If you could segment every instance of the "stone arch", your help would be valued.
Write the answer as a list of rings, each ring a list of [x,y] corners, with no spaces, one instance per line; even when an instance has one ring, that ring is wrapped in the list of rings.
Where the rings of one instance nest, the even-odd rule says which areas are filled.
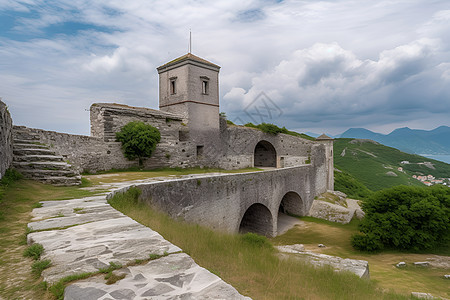
[[[282,199],[279,206],[279,212],[287,214],[298,215],[296,216],[301,216],[305,215],[304,203],[301,197],[298,193],[291,191],[285,194]]]
[[[241,220],[239,230],[240,233],[244,233],[251,232],[267,236],[273,236],[273,220],[272,215],[269,209],[264,205],[259,203],[255,203],[248,208],[244,214]]]
[[[254,156],[254,167],[277,167],[277,154],[275,148],[270,142],[263,140],[259,142],[258,142],[256,146],[255,145]]]

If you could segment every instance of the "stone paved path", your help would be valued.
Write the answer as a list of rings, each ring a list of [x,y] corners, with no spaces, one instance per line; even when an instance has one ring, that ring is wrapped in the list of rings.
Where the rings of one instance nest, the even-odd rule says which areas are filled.
[[[112,263],[120,264],[124,267],[113,272],[117,275],[126,275],[123,279],[107,286],[103,273],[72,284],[66,288],[65,299],[79,300],[98,299],[251,299],[241,295],[231,286],[215,275],[198,265],[178,247],[165,240],[160,234],[140,224],[112,208],[106,201],[106,195],[80,199],[42,202],[43,206],[33,210],[33,221],[27,226],[36,231],[28,234],[28,244],[39,243],[43,245],[45,250],[41,258],[42,260],[49,259],[52,263],[51,267],[43,271],[42,275],[49,284],[54,283],[65,276],[87,272],[96,272],[101,268],[106,268]],[[164,255],[145,264],[125,267],[127,264],[132,264],[137,260],[146,260],[152,255]]]

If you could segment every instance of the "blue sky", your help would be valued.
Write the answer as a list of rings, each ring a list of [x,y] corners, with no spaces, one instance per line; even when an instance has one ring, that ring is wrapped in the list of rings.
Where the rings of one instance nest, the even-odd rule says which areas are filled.
[[[186,1],[178,0],[156,1],[119,0],[101,1],[67,0],[53,1],[25,0],[21,1],[0,0],[0,95],[9,107],[15,124],[78,134],[89,134],[89,106],[96,102],[113,102],[153,108],[158,108],[158,83],[156,67],[187,52],[190,27],[193,35],[193,53],[221,66],[220,85],[221,110],[227,113],[228,118],[239,122],[266,121],[298,131],[338,134],[351,127],[363,127],[385,134],[398,127],[432,129],[441,125],[450,126],[450,3],[446,1],[356,1],[352,0],[318,1],[236,1]],[[268,102],[275,112],[259,119],[254,116],[255,109],[263,109]]]

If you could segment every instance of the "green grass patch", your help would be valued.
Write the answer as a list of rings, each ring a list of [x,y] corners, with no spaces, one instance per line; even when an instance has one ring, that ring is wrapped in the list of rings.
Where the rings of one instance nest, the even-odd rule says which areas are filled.
[[[84,177],[81,178],[81,183],[80,187],[89,187],[93,186],[92,182],[88,179]]]
[[[290,131],[284,127],[281,128],[276,125],[268,123],[263,123],[256,125],[252,123],[248,123],[244,125],[245,127],[254,128],[266,133],[274,135],[281,133],[294,136],[313,141],[317,140],[316,139],[303,133],[293,132],[295,131]]]
[[[42,261],[40,260],[33,263],[31,269],[32,267],[32,273],[36,278],[40,277],[43,270],[51,266],[51,261],[49,260],[44,260]]]
[[[127,193],[117,194],[109,201],[112,206],[141,223],[160,233],[168,240],[181,248],[193,258],[199,265],[213,271],[243,294],[256,299],[299,299],[307,296],[312,299],[408,299],[408,297],[385,291],[377,287],[376,283],[358,278],[352,274],[337,274],[329,268],[315,268],[300,261],[290,258],[286,260],[279,259],[271,241],[264,237],[253,234],[240,235],[217,232],[201,226],[171,219],[165,214],[157,211],[145,204],[137,201],[141,191],[132,187]]]
[[[94,273],[93,273],[88,272],[84,273],[72,275],[67,276],[61,279],[56,283],[50,286],[48,289],[57,300],[63,300],[64,298],[64,291],[67,284],[74,281],[84,279],[89,277],[97,273]]]
[[[100,268],[99,271],[101,273],[109,273],[113,271],[114,270],[122,268],[122,265],[119,263],[110,262],[108,267],[104,268]]]
[[[44,251],[44,249],[42,245],[38,243],[35,243],[27,248],[23,253],[24,258],[25,257],[29,257],[35,260],[39,260],[41,255]]]
[[[38,202],[34,204],[33,203],[32,208],[40,208],[44,205],[40,202]]]
[[[112,273],[109,273],[105,276],[106,284],[109,285],[113,284],[122,279],[126,277],[126,274],[123,273],[118,275],[111,272]]]
[[[76,207],[78,208],[74,208],[73,211],[73,212],[77,214],[82,214],[87,212],[83,210],[85,209],[83,208]]]

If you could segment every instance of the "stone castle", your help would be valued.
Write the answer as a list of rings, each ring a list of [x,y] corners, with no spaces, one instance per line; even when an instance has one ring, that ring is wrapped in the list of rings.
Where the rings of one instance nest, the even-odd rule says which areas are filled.
[[[315,196],[334,188],[333,165],[333,140],[324,135],[313,141],[294,136],[283,134],[274,135],[265,133],[257,129],[227,124],[226,118],[219,116],[219,75],[220,67],[195,55],[188,53],[157,68],[159,75],[159,110],[133,107],[112,103],[93,103],[90,109],[91,136],[74,135],[18,126],[12,127],[9,115],[3,108],[0,122],[1,132],[2,165],[0,171],[4,171],[11,163],[25,174],[45,182],[58,184],[58,178],[65,177],[55,169],[59,168],[73,179],[61,184],[76,184],[81,177],[69,172],[94,172],[112,169],[121,169],[138,166],[138,161],[129,161],[123,155],[120,143],[115,141],[115,133],[131,121],[142,121],[158,128],[161,134],[161,140],[151,158],[144,161],[144,168],[150,169],[164,167],[214,167],[226,169],[237,169],[251,167],[264,167],[276,172],[271,175],[243,175],[248,182],[252,176],[261,176],[261,182],[253,187],[256,194],[258,189],[268,189],[266,193],[272,193],[270,189],[280,193],[275,196],[276,204],[267,204],[275,222],[280,203],[291,190],[302,198],[303,203],[297,214],[307,214]],[[246,209],[255,203],[264,203],[257,199],[241,202],[242,196],[236,196],[241,207],[236,217],[238,228]],[[187,213],[186,218],[215,227],[224,227],[220,224],[216,226],[202,221],[204,212],[191,219]],[[224,178],[219,186],[227,191],[223,196],[228,198],[229,182]],[[226,230],[235,231],[235,223],[224,226]],[[43,161],[46,157],[53,157],[54,163]],[[238,183],[239,188],[245,190],[246,184]],[[174,208],[173,214],[179,214],[179,208]],[[42,165],[47,166],[43,170],[35,171]],[[180,188],[186,189],[186,184],[180,184]],[[270,236],[275,229],[271,228],[268,233]],[[234,182],[240,177],[232,177]],[[179,203],[180,207],[187,204]],[[54,170],[48,170],[50,165]],[[257,172],[249,174],[265,173]]]

